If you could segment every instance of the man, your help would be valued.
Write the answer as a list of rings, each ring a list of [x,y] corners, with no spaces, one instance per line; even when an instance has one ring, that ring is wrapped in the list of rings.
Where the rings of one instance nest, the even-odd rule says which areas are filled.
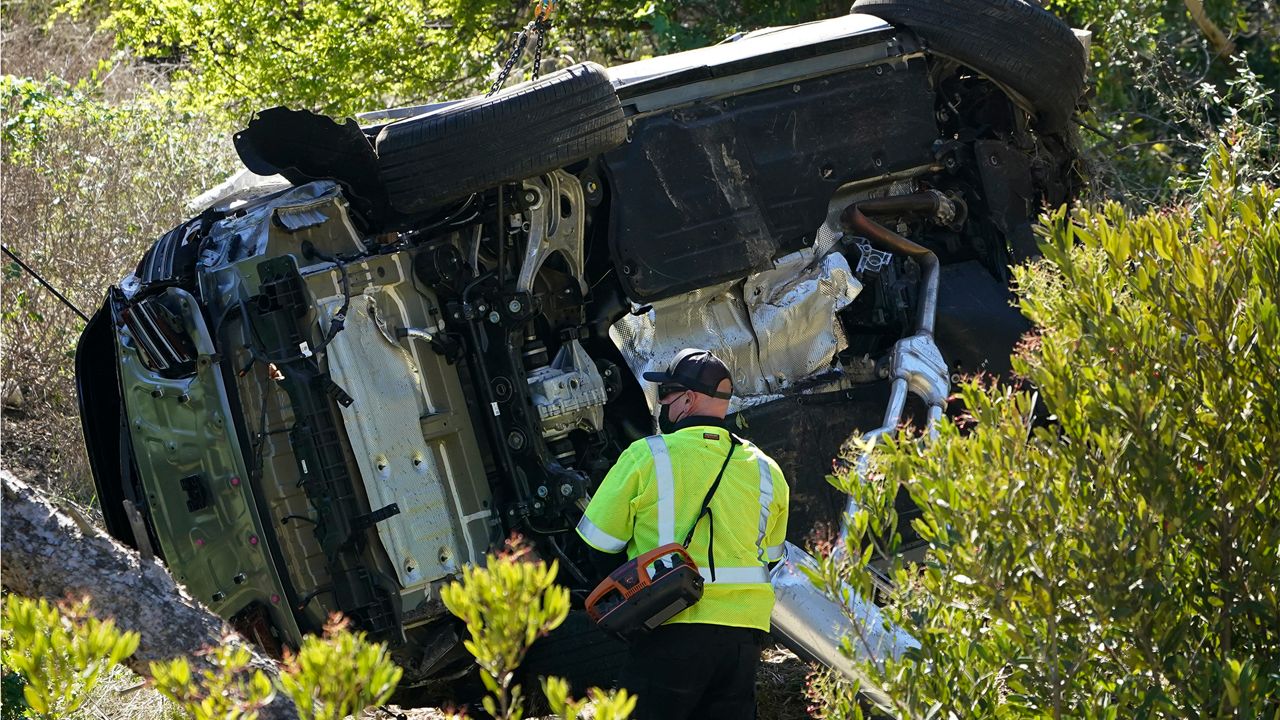
[[[659,384],[661,434],[636,441],[625,450],[598,489],[577,529],[585,541],[597,550],[634,557],[667,543],[680,542],[695,528],[688,549],[706,582],[702,599],[633,644],[619,684],[638,696],[636,718],[755,718],[755,678],[762,644],[769,628],[774,596],[767,574],[768,563],[780,560],[786,531],[789,489],[777,464],[755,446],[732,435],[724,421],[732,394],[731,376],[725,364],[706,350],[686,349],[677,354],[665,371],[644,373],[645,379]],[[702,506],[714,484],[705,514]]]

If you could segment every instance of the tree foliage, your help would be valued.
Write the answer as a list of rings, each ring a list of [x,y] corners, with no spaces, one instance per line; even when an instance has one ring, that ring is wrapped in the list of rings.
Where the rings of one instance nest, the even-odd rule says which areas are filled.
[[[963,423],[944,422],[931,445],[904,440],[877,451],[882,476],[866,485],[848,477],[839,483],[862,502],[853,551],[869,541],[893,552],[893,489],[902,482],[923,512],[914,525],[931,544],[922,566],[896,568],[898,592],[886,615],[914,632],[922,645],[899,660],[865,668],[894,696],[903,715],[971,717],[1273,717],[1280,712],[1280,453],[1274,438],[1280,393],[1280,193],[1275,187],[1244,182],[1225,146],[1212,157],[1197,203],[1132,217],[1119,206],[1052,214],[1043,229],[1044,262],[1016,270],[1023,310],[1039,327],[1039,335],[1014,362],[1039,394],[965,384],[959,396],[968,414]],[[832,587],[842,580],[865,586],[857,567],[827,562],[823,578]],[[832,707],[852,708],[847,689],[833,693]]]
[[[1090,61],[1091,97],[1082,132],[1092,145],[1088,155],[1093,171],[1092,194],[1132,205],[1164,204],[1196,190],[1186,180],[1221,141],[1239,147],[1240,172],[1262,177],[1280,172],[1280,142],[1277,138],[1275,88],[1280,72],[1280,5],[1270,0],[1187,0],[1164,2],[1137,0],[1050,0],[1048,7],[1067,22],[1092,33]]]
[[[83,0],[68,0],[62,11],[105,15],[105,26],[116,33],[117,43],[140,57],[176,64],[175,78],[187,99],[199,107],[227,110],[240,119],[261,108],[282,104],[338,115],[478,93],[498,70],[517,32],[532,19],[534,2],[506,0],[425,0],[410,3],[376,0],[357,4],[335,0],[288,3],[229,0],[121,0],[105,7]],[[649,54],[697,47],[715,42],[735,31],[833,16],[848,9],[829,0],[773,0],[763,3],[704,0],[696,3],[607,0],[597,3],[564,3],[554,14],[556,25],[547,39],[545,58],[551,67],[586,60],[621,62]]]

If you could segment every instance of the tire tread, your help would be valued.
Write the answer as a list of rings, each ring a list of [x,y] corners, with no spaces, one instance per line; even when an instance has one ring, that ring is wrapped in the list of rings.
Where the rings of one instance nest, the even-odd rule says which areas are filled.
[[[405,212],[421,212],[501,183],[531,177],[611,149],[625,140],[628,127],[619,100],[604,69],[593,63],[583,63],[508,89],[492,96],[474,98],[437,112],[397,122],[383,129],[376,141],[379,173],[394,207]]]

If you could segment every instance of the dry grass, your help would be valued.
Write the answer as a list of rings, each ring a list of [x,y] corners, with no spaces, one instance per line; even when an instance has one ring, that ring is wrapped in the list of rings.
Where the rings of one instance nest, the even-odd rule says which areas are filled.
[[[143,683],[141,678],[123,666],[117,666],[100,681],[87,701],[74,716],[78,720],[177,720],[183,716],[176,705]]]
[[[197,138],[172,139],[128,123],[149,121],[127,117],[120,129],[97,127],[91,121],[73,118],[49,125],[46,139],[34,147],[30,158],[14,161],[7,147],[0,187],[0,231],[5,245],[60,290],[81,310],[90,315],[101,303],[107,288],[131,270],[153,239],[183,218],[185,200],[221,170],[219,162],[204,164],[192,161],[203,154]],[[21,464],[34,465],[56,484],[49,489],[65,491],[83,485],[87,479],[72,381],[75,343],[84,324],[77,315],[6,259],[0,305],[3,309],[3,357],[0,362],[8,408],[4,418],[4,452],[7,459],[17,454]]]
[[[765,647],[757,676],[758,720],[803,720],[811,717],[806,691],[810,676],[815,672],[815,668],[781,645],[774,645]]]
[[[55,81],[33,92],[8,94],[2,101],[6,127],[0,159],[0,236],[5,244],[89,315],[100,305],[107,288],[133,268],[150,242],[186,217],[185,201],[219,179],[232,167],[229,136],[152,99],[165,80],[149,65],[111,54],[111,40],[88,22],[61,21],[44,29],[49,6],[32,2],[4,4],[3,72],[38,80],[61,77],[71,83],[97,76],[76,92]],[[92,497],[75,404],[72,359],[83,321],[5,257],[0,290],[0,371],[3,377],[3,454],[6,467],[31,469],[49,491],[85,502]]]
[[[67,720],[181,720],[186,717],[178,706],[145,684],[140,677],[122,666],[117,666],[101,680],[84,706]],[[363,720],[444,720],[448,717],[443,711],[433,708],[402,708],[394,705],[367,711],[361,716]]]

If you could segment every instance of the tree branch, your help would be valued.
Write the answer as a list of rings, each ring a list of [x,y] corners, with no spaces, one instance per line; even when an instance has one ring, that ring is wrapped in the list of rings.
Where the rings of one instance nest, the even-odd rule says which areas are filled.
[[[1185,5],[1194,21],[1214,49],[1215,55],[1220,56],[1232,56],[1236,51],[1235,45],[1212,20],[1208,17],[1202,0],[1184,0]]]

